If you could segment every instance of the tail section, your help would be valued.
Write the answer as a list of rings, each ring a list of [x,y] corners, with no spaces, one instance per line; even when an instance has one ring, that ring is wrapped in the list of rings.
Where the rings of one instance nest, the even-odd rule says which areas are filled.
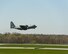
[[[10,28],[15,28],[15,26],[13,22],[11,20],[10,24]]]

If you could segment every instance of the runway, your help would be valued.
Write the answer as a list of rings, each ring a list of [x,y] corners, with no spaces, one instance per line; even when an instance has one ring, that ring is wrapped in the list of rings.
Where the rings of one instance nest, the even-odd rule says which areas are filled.
[[[66,44],[62,45],[62,44],[0,44],[0,45],[3,45],[2,47],[0,46],[0,49],[38,49],[38,50],[68,50],[68,48],[51,48],[51,47],[49,48],[49,47],[46,48],[46,47],[43,48],[42,47],[19,47],[17,46],[17,47],[15,46],[15,47],[10,47],[10,45],[27,45],[28,46],[28,45],[41,45],[41,46],[63,46],[64,47],[64,46],[68,46],[68,45],[65,45]],[[4,46],[4,45],[9,45],[9,47]],[[4,47],[3,47],[4,46]]]
[[[68,48],[42,48],[30,47],[0,47],[0,49],[33,49],[44,50],[68,50]]]
[[[40,48],[38,49],[49,50],[68,50],[68,48]]]

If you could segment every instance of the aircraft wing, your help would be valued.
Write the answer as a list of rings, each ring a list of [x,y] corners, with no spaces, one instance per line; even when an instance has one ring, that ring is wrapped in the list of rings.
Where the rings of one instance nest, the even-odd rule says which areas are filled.
[[[27,30],[28,25],[20,25],[20,28],[24,29],[22,30]]]

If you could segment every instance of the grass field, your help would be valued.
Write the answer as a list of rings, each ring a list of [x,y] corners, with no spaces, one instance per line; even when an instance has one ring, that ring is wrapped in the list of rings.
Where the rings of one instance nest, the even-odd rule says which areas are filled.
[[[25,49],[0,49],[0,54],[68,54],[68,51],[63,50],[65,51],[61,50],[60,51],[58,50],[33,50],[29,49],[31,50],[27,49],[29,50]]]
[[[35,47],[35,49],[10,49],[12,48],[6,49],[8,48],[4,49],[0,48],[0,54],[68,54],[68,50],[55,50],[47,49],[49,50],[45,49],[37,49],[40,48],[68,48],[68,45],[62,45],[50,44],[1,44],[0,47]]]

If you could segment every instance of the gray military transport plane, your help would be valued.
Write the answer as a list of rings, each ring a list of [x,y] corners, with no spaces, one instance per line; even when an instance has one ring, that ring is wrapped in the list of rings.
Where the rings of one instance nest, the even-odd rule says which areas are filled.
[[[16,27],[12,21],[10,23],[10,28],[21,30],[26,30],[30,29],[34,29],[38,26],[34,25],[30,26],[26,25],[19,25],[19,27]]]

